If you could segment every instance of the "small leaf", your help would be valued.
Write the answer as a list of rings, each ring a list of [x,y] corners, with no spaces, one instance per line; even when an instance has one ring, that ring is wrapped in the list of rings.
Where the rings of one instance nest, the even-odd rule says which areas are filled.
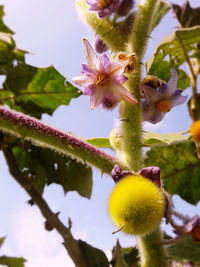
[[[31,182],[38,191],[42,194],[45,184],[49,184],[56,183],[61,185],[65,193],[69,191],[77,191],[81,196],[85,197],[90,198],[92,190],[92,172],[91,168],[86,165],[81,163],[76,160],[69,157],[64,156],[48,149],[44,149],[39,147],[32,146],[25,142],[25,148],[17,147],[13,147],[13,152],[17,162],[20,169],[23,173],[26,178]]]
[[[167,250],[169,254],[169,256],[179,261],[187,260],[190,261],[194,262],[194,263],[199,265],[200,263],[200,256],[199,258],[200,252],[200,244],[189,237],[187,237],[175,244],[168,247]]]
[[[4,24],[3,20],[4,14],[5,16],[4,10],[4,6],[2,5],[0,5],[0,32],[11,33],[9,34],[13,34],[15,33],[11,30]]]
[[[175,31],[167,36],[159,43],[153,56],[146,63],[146,67],[147,73],[155,75],[159,73],[159,78],[166,80],[166,74],[164,73],[164,69],[166,66],[175,68],[177,71],[181,65],[186,61],[186,57],[190,57],[190,53],[193,52],[193,54],[198,51],[198,45],[200,42],[200,26],[193,26],[195,27],[182,29]],[[178,88],[185,89],[186,85],[183,83],[186,82],[187,86],[189,81],[187,76],[182,70],[179,74]],[[169,60],[168,64],[163,62],[168,55]],[[166,71],[169,73],[169,70]],[[163,73],[163,75],[160,74]]]
[[[0,265],[4,265],[8,267],[25,267],[24,263],[27,261],[23,258],[10,257],[4,256],[0,256]]]
[[[1,247],[2,246],[4,242],[6,237],[2,237],[1,239],[0,237],[0,249]]]
[[[109,138],[90,138],[85,140],[87,141],[87,142],[91,144],[100,148],[112,148],[112,147],[109,141]]]
[[[169,4],[165,1],[164,0],[160,0],[156,2],[156,5],[154,9],[154,12],[151,24],[151,28],[149,32],[152,32],[155,27],[159,24],[161,20],[166,14],[169,10],[170,8]]]
[[[155,148],[151,148],[146,154],[145,162],[145,166],[159,166],[161,170],[161,178],[163,179],[164,187],[171,195],[177,194],[186,201],[192,204],[197,204],[200,199],[200,178],[200,162],[196,154],[196,150],[195,146],[192,141],[187,141],[179,144],[174,144],[167,146]]]
[[[109,263],[107,258],[104,252],[103,251],[92,246],[81,240],[78,240],[78,243],[79,247],[82,252],[87,263],[87,267],[109,267]]]
[[[172,3],[171,5],[173,13],[178,21],[181,27],[185,28],[190,27],[197,26],[195,25],[200,25],[200,7],[195,8],[191,8],[189,1],[185,1],[185,3],[181,6]]]
[[[148,133],[144,133],[143,137],[143,141],[145,145],[154,146],[170,145],[171,144],[183,142],[187,140],[188,140],[189,137],[184,135],[181,133],[171,133],[161,134],[150,132],[146,132]]]

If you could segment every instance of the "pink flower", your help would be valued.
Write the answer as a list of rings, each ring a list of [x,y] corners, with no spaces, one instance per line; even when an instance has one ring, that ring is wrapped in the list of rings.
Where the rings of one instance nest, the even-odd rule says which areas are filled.
[[[73,77],[72,81],[77,84],[84,87],[84,95],[90,95],[90,99],[91,109],[93,109],[101,104],[104,108],[109,109],[113,109],[117,105],[120,100],[125,100],[130,102],[136,104],[137,102],[132,96],[130,92],[124,87],[121,85],[128,79],[123,75],[124,69],[128,63],[127,61],[121,62],[117,62],[111,63],[108,57],[105,53],[99,58],[97,56],[95,52],[88,41],[89,40],[83,39],[84,43],[87,61],[88,61],[88,65],[86,64],[82,64],[82,75],[77,77]]]

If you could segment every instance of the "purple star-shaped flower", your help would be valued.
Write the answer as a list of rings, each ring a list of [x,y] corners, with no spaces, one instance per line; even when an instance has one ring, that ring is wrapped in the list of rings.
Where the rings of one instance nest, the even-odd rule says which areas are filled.
[[[90,6],[89,10],[92,11],[97,11],[99,17],[102,18],[107,16],[114,12],[118,8],[120,0],[86,0],[86,3]]]
[[[90,95],[90,99],[91,109],[93,109],[101,104],[104,108],[109,109],[113,109],[117,105],[120,100],[125,100],[130,102],[136,104],[137,102],[133,97],[129,91],[122,85],[128,79],[123,74],[124,70],[128,63],[127,61],[123,62],[115,62],[111,63],[108,57],[105,53],[99,58],[97,56],[95,52],[88,41],[89,40],[84,39],[85,51],[88,64],[82,64],[82,75],[72,79],[73,82],[84,87],[84,95]]]
[[[144,84],[140,85],[142,86],[143,93],[144,95],[144,99],[142,103],[143,111],[143,117],[144,121],[148,121],[154,124],[155,124],[161,121],[166,114],[168,112],[174,107],[178,105],[182,104],[186,101],[187,97],[188,96],[182,96],[182,90],[178,89],[176,89],[178,79],[178,75],[175,69],[171,68],[171,76],[167,84],[163,83],[162,83],[161,87],[160,87],[156,89],[150,86]]]

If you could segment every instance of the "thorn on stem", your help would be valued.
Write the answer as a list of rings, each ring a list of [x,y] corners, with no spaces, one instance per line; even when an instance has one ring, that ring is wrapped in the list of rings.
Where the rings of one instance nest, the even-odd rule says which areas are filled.
[[[117,230],[112,232],[112,234],[115,234],[120,231],[125,227],[125,223],[122,227]]]

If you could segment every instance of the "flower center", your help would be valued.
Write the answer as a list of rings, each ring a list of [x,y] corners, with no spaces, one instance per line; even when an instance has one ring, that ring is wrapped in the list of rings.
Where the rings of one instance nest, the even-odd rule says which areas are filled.
[[[103,8],[107,8],[111,5],[112,1],[113,0],[99,0],[100,7]]]
[[[107,75],[102,73],[97,76],[95,81],[97,86],[105,86],[107,83]]]
[[[171,107],[170,106],[170,102],[169,104],[168,100],[164,100],[166,99],[162,100],[161,100],[156,103],[156,107],[159,111],[168,112],[170,111]]]

